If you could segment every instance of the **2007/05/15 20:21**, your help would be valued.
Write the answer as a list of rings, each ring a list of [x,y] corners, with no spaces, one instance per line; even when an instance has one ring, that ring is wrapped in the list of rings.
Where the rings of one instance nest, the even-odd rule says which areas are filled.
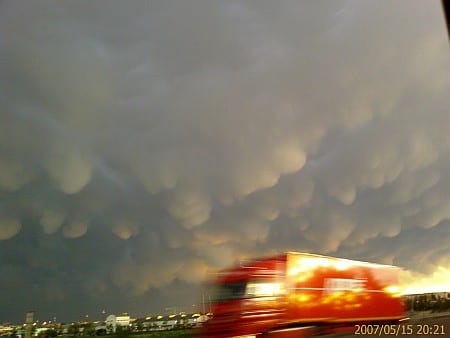
[[[393,324],[389,325],[375,324],[362,324],[360,325],[355,325],[355,335],[392,335],[396,336],[403,335],[445,335],[445,325],[441,325],[435,324],[436,325],[424,324]]]

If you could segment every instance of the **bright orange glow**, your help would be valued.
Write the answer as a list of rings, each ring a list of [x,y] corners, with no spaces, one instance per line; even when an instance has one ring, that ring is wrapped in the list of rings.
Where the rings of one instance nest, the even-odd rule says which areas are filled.
[[[319,268],[323,268],[334,267],[335,269],[340,271],[345,270],[352,266],[352,263],[353,262],[341,259],[337,260],[324,257],[316,256],[309,257],[301,256],[293,256],[288,270],[288,275],[292,275],[296,276],[296,282],[303,282],[309,279],[313,276],[315,269]]]
[[[392,285],[385,288],[384,287],[384,291],[391,295],[395,297],[400,297],[402,294],[400,287],[396,285]]]
[[[300,295],[296,295],[292,298],[296,301],[299,302],[309,302],[311,300],[312,296],[310,295],[302,294],[298,294]]]
[[[306,256],[293,256],[290,263],[291,265],[288,271],[288,275],[297,275],[305,273],[310,273],[314,270],[318,268],[325,268],[332,267],[339,271],[343,271],[355,266],[355,262],[349,260],[343,259],[337,259],[328,257],[312,256],[310,257]],[[369,265],[369,263],[359,262],[358,261],[357,265]]]

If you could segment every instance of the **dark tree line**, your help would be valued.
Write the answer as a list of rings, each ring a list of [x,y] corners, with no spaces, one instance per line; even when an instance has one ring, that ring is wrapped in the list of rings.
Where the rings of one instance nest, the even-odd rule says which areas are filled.
[[[420,295],[408,296],[406,300],[407,310],[410,311],[427,311],[431,310],[433,312],[442,312],[450,310],[450,298],[445,298],[439,295],[431,294]]]

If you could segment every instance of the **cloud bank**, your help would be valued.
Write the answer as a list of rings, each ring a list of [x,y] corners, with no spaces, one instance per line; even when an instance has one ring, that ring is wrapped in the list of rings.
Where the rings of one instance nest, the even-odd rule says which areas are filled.
[[[2,1],[0,7],[0,275],[7,276],[0,284],[7,292],[2,294],[0,318],[18,322],[31,307],[40,315],[72,320],[86,312],[98,317],[103,310],[141,315],[177,305],[188,311],[197,300],[199,285],[212,271],[248,257],[298,250],[399,265],[411,271],[410,275],[424,274],[441,281],[448,277],[450,254],[450,142],[449,123],[450,58],[444,21],[439,2],[406,1],[394,3],[347,1],[303,3],[293,2],[173,1],[100,2]]]

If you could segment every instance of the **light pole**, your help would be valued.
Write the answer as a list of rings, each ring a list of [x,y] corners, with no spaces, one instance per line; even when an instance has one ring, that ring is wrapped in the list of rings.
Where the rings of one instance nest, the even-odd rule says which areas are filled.
[[[173,313],[171,314],[177,314],[176,311],[176,307],[168,307],[164,309],[167,311],[173,310]],[[170,314],[172,313],[167,313]]]
[[[205,298],[203,293],[202,296],[202,308],[203,312],[201,313],[205,314],[206,313],[205,310]]]

